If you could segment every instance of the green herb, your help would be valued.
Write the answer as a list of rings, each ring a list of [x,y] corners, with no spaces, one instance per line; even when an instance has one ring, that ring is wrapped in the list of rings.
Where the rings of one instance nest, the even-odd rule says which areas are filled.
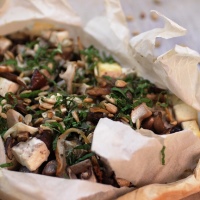
[[[162,165],[165,165],[165,152],[166,146],[163,146],[163,147],[161,151],[162,161]]]
[[[9,59],[2,62],[2,63],[6,65],[16,66],[17,65],[17,61],[14,59]]]
[[[136,100],[135,100],[133,104],[133,106],[134,108],[138,106],[143,103],[147,103],[145,104],[149,107],[152,107],[153,105],[153,101],[151,99],[147,98],[140,98]]]
[[[78,163],[91,157],[95,155],[95,153],[91,152],[90,153],[91,145],[92,144],[82,144],[84,145],[79,145],[75,147],[70,149],[67,154],[66,158],[68,165],[72,165]],[[83,151],[83,153],[78,152],[78,154],[76,150],[82,150],[89,151],[85,153]],[[83,154],[84,153],[84,156]]]
[[[8,129],[7,122],[7,120],[1,117],[0,118],[0,137],[3,136]]]
[[[57,141],[59,136],[57,134],[53,141],[52,145],[53,151],[55,151],[57,146]]]
[[[33,118],[35,118],[41,115],[44,111],[42,110],[36,110],[31,108],[30,106],[26,106],[26,110],[30,112],[30,111],[33,112]]]
[[[79,149],[90,150],[91,148],[91,144],[82,144],[84,145],[79,145],[73,148],[75,149]]]
[[[128,88],[124,89],[119,88],[115,87],[114,87],[111,89],[112,93],[115,92],[115,94],[118,93],[120,94],[117,96],[121,96],[122,95],[126,100],[127,98],[126,94],[128,90]]]
[[[90,71],[91,69],[92,71],[98,62],[102,62],[106,63],[104,62],[112,63],[116,61],[110,56],[107,56],[104,52],[102,56],[101,56],[99,51],[93,46],[91,46],[87,48],[81,51],[80,50],[80,54],[84,55],[86,58],[86,62],[88,63]]]
[[[116,62],[113,57],[109,55],[108,57],[104,51],[103,53],[103,57],[102,62],[111,63],[112,63]]]
[[[155,104],[161,107],[166,108],[169,106],[167,103],[162,103],[158,102]]]
[[[26,45],[25,46],[31,49],[34,48],[35,44],[38,44],[38,41],[33,41],[26,43]]]
[[[49,127],[50,128],[56,132],[58,132],[60,134],[64,133],[64,131],[65,131],[60,123],[56,122],[51,122],[49,123],[45,123],[42,125]]]
[[[22,93],[20,94],[20,98],[33,98],[37,97],[40,92],[42,92],[42,90],[37,90],[30,92],[26,93]]]
[[[92,152],[90,153],[89,153],[78,159],[75,163],[78,163],[91,157],[95,155],[96,154]]]
[[[10,163],[6,163],[0,164],[0,168],[5,168],[13,166],[13,163],[11,161]]]
[[[51,57],[54,57],[56,54],[61,53],[59,54],[63,53],[61,44],[58,44],[57,48],[52,51],[51,53]]]
[[[56,103],[54,105],[55,108],[59,106],[63,103],[63,96],[57,96],[56,99]]]

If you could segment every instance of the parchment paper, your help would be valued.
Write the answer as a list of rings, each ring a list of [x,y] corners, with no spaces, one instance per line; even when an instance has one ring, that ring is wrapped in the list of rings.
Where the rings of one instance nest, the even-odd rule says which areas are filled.
[[[154,57],[153,50],[156,37],[162,37],[166,39],[183,35],[186,30],[160,14],[166,23],[164,28],[155,29],[139,35],[131,39],[126,25],[126,21],[122,9],[118,0],[107,0],[103,1],[95,0],[88,0],[87,5],[93,5],[91,12],[81,9],[83,2],[82,0],[73,0],[73,6],[66,0],[5,0],[1,2],[0,17],[0,34],[7,34],[24,28],[29,29],[53,28],[60,27],[66,28],[70,33],[72,37],[80,36],[84,45],[94,45],[100,50],[104,50],[115,57],[123,67],[129,68],[137,70],[140,75],[148,79],[163,88],[167,88],[185,102],[200,110],[200,93],[198,88],[199,78],[199,74],[197,64],[200,60],[199,54],[187,48],[177,46],[172,50],[157,58]],[[153,182],[170,182],[178,179],[184,170],[189,169],[194,169],[200,151],[199,146],[199,139],[190,132],[183,132],[170,135],[165,138],[156,136],[152,133],[141,130],[141,134],[134,131],[122,124],[117,124],[122,132],[114,129],[107,130],[111,123],[115,123],[105,119],[100,121],[94,135],[93,148],[98,154],[108,159],[118,177],[123,177],[128,179],[140,186]],[[31,174],[24,174],[0,169],[0,195],[1,199],[27,199],[63,199],[113,199],[130,189],[117,189],[109,186],[81,181],[60,179]],[[164,143],[167,146],[166,151],[166,166],[161,165],[160,151]],[[95,12],[95,5],[102,6],[103,10]]]
[[[159,136],[148,130],[142,129],[138,131],[133,130],[130,126],[105,118],[100,120],[95,130],[93,139],[92,150],[96,152],[101,156],[107,159],[112,169],[115,171],[116,177],[125,179],[130,181],[137,186],[142,186],[153,183],[169,183],[178,180],[184,173],[187,170],[193,171],[200,157],[200,140],[190,131],[181,131],[174,134],[163,135]],[[162,160],[161,151],[164,145],[165,147],[165,165],[162,164]]]

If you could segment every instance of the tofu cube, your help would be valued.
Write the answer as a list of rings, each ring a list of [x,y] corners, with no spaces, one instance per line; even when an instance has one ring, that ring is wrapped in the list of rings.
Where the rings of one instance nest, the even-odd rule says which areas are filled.
[[[9,92],[16,93],[19,87],[19,86],[18,84],[11,81],[7,79],[0,77],[0,95],[4,97],[5,97],[5,94]]]
[[[98,63],[95,74],[96,74],[96,76],[100,77],[105,76],[109,76],[115,78],[117,78],[121,76],[122,72],[122,67],[116,63]]]
[[[181,123],[182,128],[185,130],[191,130],[194,134],[195,135],[199,137],[200,137],[200,132],[199,127],[196,121],[197,120],[194,120],[190,121],[186,121]]]
[[[32,171],[36,170],[45,160],[46,162],[50,153],[45,143],[42,141],[34,137],[30,139],[25,142],[21,142],[19,143],[13,147],[12,148],[12,152],[18,162],[24,166],[25,166],[31,171]]]
[[[198,116],[197,110],[196,110],[192,107],[184,103],[179,103],[181,104],[177,104],[173,106],[174,111],[176,119],[178,123],[186,121],[197,120]]]

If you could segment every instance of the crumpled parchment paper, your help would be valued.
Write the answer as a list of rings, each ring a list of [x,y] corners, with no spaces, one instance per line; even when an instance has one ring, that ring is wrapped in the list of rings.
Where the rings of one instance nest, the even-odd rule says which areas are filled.
[[[142,129],[138,131],[133,130],[130,126],[105,118],[99,120],[99,122],[95,130],[93,139],[92,150],[96,152],[107,160],[118,178],[123,178],[130,181],[137,186],[142,186],[153,183],[169,183],[178,180],[183,175],[185,170],[189,170],[193,171],[200,157],[200,140],[190,131],[183,131],[173,134],[163,135],[159,136],[148,130]],[[165,164],[162,164],[162,158],[161,151],[164,145],[165,147]]]
[[[66,28],[70,33],[72,37],[80,36],[84,45],[90,45],[92,44],[100,50],[103,50],[114,56],[117,61],[124,67],[134,69],[142,76],[148,79],[162,88],[166,88],[190,105],[200,110],[199,74],[197,65],[200,61],[200,57],[198,53],[188,48],[178,46],[155,59],[153,51],[156,37],[162,37],[166,39],[183,35],[185,34],[186,30],[167,18],[161,15],[165,22],[164,28],[155,29],[141,34],[131,39],[130,34],[126,25],[126,21],[119,0],[107,0],[103,1],[93,0],[88,0],[87,5],[93,5],[90,12],[82,8],[82,0],[74,0],[72,5],[66,0],[3,0],[0,5],[0,34],[2,35],[26,28],[35,30],[51,28]],[[167,136],[156,136],[151,132],[143,130],[137,133],[125,125],[114,122],[107,119],[102,119],[99,123],[94,135],[93,150],[107,159],[118,177],[123,177],[132,181],[139,186],[155,182],[165,183],[177,180],[184,170],[195,168],[200,151],[199,139],[190,132],[186,131]],[[8,171],[4,169],[0,169],[0,197],[7,200],[12,199],[28,200],[31,199],[80,199],[113,199],[131,190],[127,188],[116,189],[110,186],[75,180],[67,180],[31,174],[26,174]],[[162,165],[160,152],[164,144],[166,147],[166,164]],[[113,124],[117,123],[116,127],[120,128],[121,132],[113,128],[109,129],[107,128]],[[95,12],[95,5],[101,6],[105,9]]]

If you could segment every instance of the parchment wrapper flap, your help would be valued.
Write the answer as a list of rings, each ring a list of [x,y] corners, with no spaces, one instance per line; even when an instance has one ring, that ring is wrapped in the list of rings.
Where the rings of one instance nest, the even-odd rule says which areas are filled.
[[[95,0],[87,0],[87,5],[93,5],[91,13],[81,8],[84,1],[76,0],[71,1],[63,0],[28,0],[3,0],[0,5],[0,34],[3,35],[26,28],[38,31],[42,28],[66,28],[74,38],[80,36],[84,45],[94,45],[97,49],[105,51],[114,56],[117,61],[124,67],[136,70],[140,75],[161,87],[168,89],[188,104],[200,111],[199,73],[197,65],[200,61],[200,57],[198,53],[193,51],[189,48],[177,46],[173,49],[158,57],[154,57],[154,46],[156,37],[161,37],[166,39],[184,35],[186,30],[164,16],[158,13],[165,22],[164,28],[155,29],[131,38],[119,0],[107,0],[103,1]],[[123,177],[129,179],[139,186],[141,186],[155,182],[164,183],[165,181],[172,182],[180,178],[184,171],[188,169],[194,169],[200,153],[199,143],[199,139],[190,132],[175,133],[174,135],[157,137],[151,132],[142,130],[140,132],[135,132],[123,124],[118,125],[122,128],[123,135],[116,130],[108,130],[109,124],[117,122],[109,122],[105,119],[100,122],[94,136],[93,150],[107,159],[118,177]],[[110,186],[77,180],[68,180],[32,174],[26,174],[0,169],[0,196],[2,200],[17,199],[24,200],[39,199],[114,199],[129,191],[129,188],[114,188]],[[166,146],[166,165],[162,166],[160,151],[165,144]],[[99,129],[107,129],[107,130],[103,134],[106,139],[105,145],[99,134]],[[150,187],[148,195],[152,195],[151,185],[146,187]],[[100,13],[96,6],[103,8]],[[171,163],[174,159],[176,163]],[[146,166],[150,166],[149,170]]]
[[[136,200],[140,199],[141,200],[147,200],[145,199],[152,200],[172,200],[172,199],[176,200],[180,199],[189,200],[195,200],[199,199],[200,195],[199,193],[198,193],[200,189],[199,168],[200,163],[198,163],[198,165],[194,174],[182,180],[169,184],[152,184],[138,189],[123,196],[118,198],[118,200],[128,200],[126,199]],[[191,194],[195,194],[196,195],[191,195]],[[187,195],[187,198],[183,198],[186,197]]]
[[[33,200],[38,199],[40,200],[45,199],[52,200],[59,199],[63,200],[68,198],[73,200],[78,199],[103,199],[114,199],[123,194],[131,190],[130,188],[122,188],[118,189],[111,186],[104,185],[87,181],[82,181],[72,180],[68,181],[64,179],[33,174],[24,173],[18,173],[10,171],[4,169],[0,169],[0,195],[1,199],[9,200],[26,200],[24,199]]]

